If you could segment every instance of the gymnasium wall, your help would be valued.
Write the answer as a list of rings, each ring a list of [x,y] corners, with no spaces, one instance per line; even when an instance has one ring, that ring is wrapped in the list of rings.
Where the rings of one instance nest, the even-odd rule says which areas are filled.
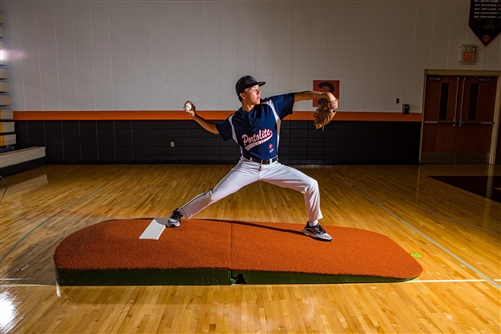
[[[117,161],[119,147],[128,147],[120,161],[128,162],[147,161],[199,162],[227,160],[227,143],[205,137],[195,123],[174,117],[187,99],[193,101],[199,110],[225,115],[239,107],[234,88],[235,80],[248,73],[268,83],[262,87],[263,96],[313,89],[313,80],[339,80],[340,113],[344,114],[343,120],[330,126],[323,132],[312,131],[312,123],[304,119],[286,121],[290,135],[283,135],[281,151],[292,162],[318,161],[323,163],[380,162],[380,156],[400,156],[382,161],[416,162],[419,150],[420,118],[412,115],[422,112],[424,69],[453,69],[486,70],[500,69],[501,46],[499,37],[484,48],[468,27],[469,1],[256,1],[59,1],[1,0],[0,10],[4,13],[6,64],[10,70],[11,93],[19,147],[45,143],[49,162]],[[479,45],[477,65],[458,64],[459,47],[465,44]],[[100,129],[113,129],[114,160],[106,156]],[[147,155],[141,157],[134,143],[148,132],[148,139]],[[158,128],[174,130],[152,146],[152,139]],[[315,110],[310,101],[296,104],[295,114]],[[392,115],[401,113],[402,104],[410,104],[410,115],[395,122]],[[374,120],[360,119],[359,113],[373,113],[381,116]],[[202,139],[204,149],[193,149],[192,138]],[[191,152],[179,154],[174,152],[183,143]],[[161,118],[144,117],[153,112],[162,112]],[[343,151],[326,151],[325,147],[343,147]],[[331,141],[336,136],[345,140],[332,146]],[[293,149],[304,153],[288,153],[287,143]],[[119,135],[124,127],[130,132],[130,136]],[[353,149],[357,158],[345,158]],[[324,138],[320,146],[310,144],[319,141],[318,137]],[[158,154],[152,154],[152,147],[159,147]],[[180,143],[171,148],[170,141]]]
[[[340,80],[341,111],[399,112],[403,103],[410,104],[412,113],[421,111],[424,69],[452,69],[485,70],[500,69],[501,51],[499,37],[484,48],[468,27],[469,1],[335,1],[105,1],[58,0],[54,1],[2,0],[1,7],[4,18],[13,107],[15,111],[142,110],[179,110],[187,99],[193,100],[200,110],[232,110],[239,106],[234,91],[234,84],[241,75],[250,74],[268,83],[263,88],[263,96],[311,89],[313,80]],[[479,60],[476,66],[458,64],[459,47],[464,44],[479,45]],[[305,102],[297,105],[297,110],[314,110]]]

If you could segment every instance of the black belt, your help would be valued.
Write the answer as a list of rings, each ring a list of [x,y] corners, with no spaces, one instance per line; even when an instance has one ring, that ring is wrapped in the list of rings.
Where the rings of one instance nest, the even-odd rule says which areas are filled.
[[[248,160],[253,162],[257,162],[261,164],[270,164],[275,162],[278,161],[278,156],[275,156],[274,158],[267,160],[263,160],[247,156],[244,155],[243,157]]]

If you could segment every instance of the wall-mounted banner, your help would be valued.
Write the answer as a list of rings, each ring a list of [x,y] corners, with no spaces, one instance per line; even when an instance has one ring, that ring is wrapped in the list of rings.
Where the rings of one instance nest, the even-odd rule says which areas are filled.
[[[339,84],[340,86],[339,80],[313,80],[313,91],[331,92],[335,97],[339,99]],[[313,100],[313,107],[317,107],[322,103],[324,99],[321,99],[317,100]]]
[[[470,28],[480,41],[486,46],[501,32],[501,0],[471,0],[470,6],[469,25]]]

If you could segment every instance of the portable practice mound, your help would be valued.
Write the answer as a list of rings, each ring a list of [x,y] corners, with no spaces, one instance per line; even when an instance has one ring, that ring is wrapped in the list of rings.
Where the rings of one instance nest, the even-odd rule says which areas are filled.
[[[322,226],[333,238],[332,242],[325,242],[313,239],[302,234],[302,225],[286,223],[265,223],[210,220],[182,220],[180,228],[165,228],[158,240],[147,240],[139,238],[153,219],[108,220],[82,229],[65,238],[56,248],[54,256],[58,285],[225,285],[237,283],[258,284],[375,282],[400,282],[410,280],[420,275],[423,269],[419,263],[398,245],[386,236],[373,232],[352,228]]]

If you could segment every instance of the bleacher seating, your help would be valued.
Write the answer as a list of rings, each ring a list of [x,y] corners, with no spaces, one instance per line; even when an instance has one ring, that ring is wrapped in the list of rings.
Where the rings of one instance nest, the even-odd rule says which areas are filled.
[[[0,12],[0,177],[4,184],[8,186],[3,177],[37,167],[45,164],[45,147],[31,147],[16,150],[16,143],[15,124],[12,110],[10,107],[12,104],[12,97],[10,93],[11,84],[7,81],[9,78],[9,71],[6,65],[6,60],[2,56],[5,52],[6,48],[6,44],[3,39],[5,29],[3,25],[3,14]]]

